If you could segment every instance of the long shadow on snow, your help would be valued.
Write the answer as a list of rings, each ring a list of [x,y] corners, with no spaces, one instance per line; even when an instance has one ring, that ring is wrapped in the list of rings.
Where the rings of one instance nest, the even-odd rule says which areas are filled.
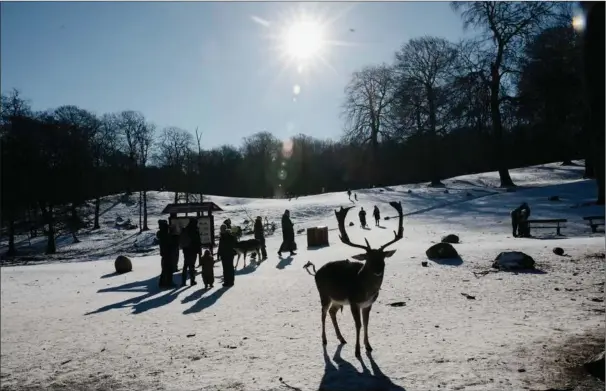
[[[321,380],[318,391],[347,391],[370,390],[393,391],[405,391],[404,388],[393,383],[381,370],[370,353],[366,353],[372,368],[372,374],[369,370],[362,359],[359,360],[362,366],[362,373],[358,372],[354,366],[341,357],[341,351],[344,345],[340,345],[336,350],[333,358],[337,366],[332,363],[327,353],[326,347],[324,345],[323,350],[325,365],[325,372]]]
[[[292,264],[293,258],[292,256],[289,256],[285,258],[281,258],[279,262],[276,266],[276,268],[282,270],[286,268],[288,266]]]
[[[199,300],[191,307],[183,312],[185,315],[199,312],[211,306],[216,303],[221,296],[226,293],[229,287],[223,287],[218,289],[208,296],[203,295],[209,291],[205,290],[200,290],[195,292],[181,301],[183,303],[191,302],[197,299]]]
[[[429,258],[429,260],[439,265],[454,266],[459,266],[463,264],[463,261],[461,257],[454,257],[456,258],[440,259],[435,259]]]
[[[132,306],[133,308],[133,313],[140,313],[172,302],[175,299],[171,296],[181,291],[175,289],[166,294],[143,303],[143,301],[154,296],[162,291],[158,285],[158,277],[154,276],[146,280],[131,282],[115,287],[105,288],[98,290],[98,293],[111,292],[143,292],[142,295],[124,300],[120,302],[104,306],[94,311],[85,313],[85,315],[90,315],[108,311],[114,309],[126,308]]]

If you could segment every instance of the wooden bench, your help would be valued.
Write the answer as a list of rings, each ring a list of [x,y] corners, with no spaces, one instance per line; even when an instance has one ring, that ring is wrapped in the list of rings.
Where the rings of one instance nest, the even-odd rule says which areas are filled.
[[[565,223],[567,223],[567,219],[533,219],[531,220],[527,220],[529,234],[532,229],[550,229],[555,228],[557,235],[561,235],[561,228],[565,228]]]
[[[597,228],[600,226],[604,226],[605,224],[604,220],[606,216],[603,215],[599,216],[589,216],[583,217],[583,220],[587,221],[590,226],[593,233],[597,232]],[[601,222],[599,221],[595,221],[597,220],[601,220]]]

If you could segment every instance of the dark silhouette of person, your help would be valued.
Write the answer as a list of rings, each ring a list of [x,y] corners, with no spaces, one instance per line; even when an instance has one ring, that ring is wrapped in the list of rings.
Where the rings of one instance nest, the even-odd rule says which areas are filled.
[[[235,273],[234,265],[233,261],[235,252],[234,248],[237,242],[235,237],[227,227],[224,223],[220,228],[220,233],[218,255],[220,256],[223,269],[223,287],[230,287],[234,285]]]
[[[357,193],[354,193],[354,197],[355,201],[358,201]]]
[[[364,227],[366,227],[366,212],[362,207],[359,213],[358,213],[361,226]]]
[[[294,227],[292,222],[290,219],[290,211],[286,209],[282,217],[282,231],[283,241],[278,251],[278,255],[281,256],[281,253],[284,252],[289,251],[291,255],[295,255],[296,245],[294,237]]]
[[[375,204],[373,212],[373,216],[375,220],[375,225],[378,226],[379,226],[380,218],[380,213],[379,209]]]
[[[184,259],[184,265],[182,271],[182,286],[186,286],[187,276],[189,273],[190,283],[192,286],[197,284],[195,280],[195,265],[197,257],[201,255],[201,240],[196,218],[191,218],[188,224],[183,231],[181,235],[181,241]]]
[[[348,188],[347,193],[349,200],[351,200],[351,193],[352,193],[350,189],[349,190]]]
[[[264,229],[262,221],[261,216],[257,216],[255,220],[254,225],[253,231],[254,233],[254,238],[260,241],[261,245],[261,251],[263,259],[263,260],[267,260],[267,255],[265,243],[264,233]]]
[[[170,246],[175,244],[169,232],[168,222],[165,220],[158,220],[159,229],[155,235],[159,242],[161,261],[161,273],[159,281],[159,288],[173,288],[175,285],[172,279],[173,269],[173,248]]]
[[[200,262],[202,269],[202,276],[203,282],[205,286],[205,289],[212,288],[214,284],[214,260],[209,250],[205,250]]]
[[[530,215],[531,211],[529,206],[525,201],[521,205],[510,212],[511,219],[512,225],[512,233],[514,237],[518,237],[520,233],[519,230],[520,226],[520,222],[522,215],[523,211],[525,215],[523,226],[524,225],[523,229],[524,233],[527,233],[527,225],[526,221]]]

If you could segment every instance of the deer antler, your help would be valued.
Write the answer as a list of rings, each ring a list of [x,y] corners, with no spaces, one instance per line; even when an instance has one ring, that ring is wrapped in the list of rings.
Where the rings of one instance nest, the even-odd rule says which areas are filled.
[[[384,250],[385,248],[403,238],[403,214],[401,202],[397,202],[393,201],[389,203],[389,204],[398,211],[399,217],[399,221],[398,232],[394,231],[394,234],[395,238],[389,242],[380,247],[380,250]]]
[[[335,210],[335,214],[338,222],[338,226],[340,234],[340,239],[343,243],[348,245],[352,247],[359,248],[366,250],[370,250],[370,245],[365,237],[366,246],[353,243],[350,240],[345,229],[345,218],[348,212],[353,206],[345,208],[341,207],[339,211]]]

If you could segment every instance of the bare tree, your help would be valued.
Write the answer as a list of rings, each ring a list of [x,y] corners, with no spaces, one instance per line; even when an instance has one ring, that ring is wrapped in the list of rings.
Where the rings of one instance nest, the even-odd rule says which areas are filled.
[[[490,87],[490,101],[495,161],[500,177],[502,187],[515,186],[508,171],[503,142],[503,129],[501,109],[502,97],[502,84],[506,79],[507,75],[515,71],[514,66],[517,62],[517,56],[524,42],[539,31],[557,15],[558,7],[555,2],[507,2],[494,1],[490,2],[452,2],[451,6],[456,11],[460,11],[465,28],[472,27],[478,28],[481,33],[483,55],[479,56],[483,61],[489,60],[489,73],[485,77],[485,81]]]
[[[440,113],[448,114],[444,109],[446,101],[446,94],[447,88],[452,78],[452,69],[457,57],[457,51],[454,45],[442,38],[427,36],[409,40],[396,54],[396,63],[395,68],[400,79],[408,85],[420,92],[423,103],[420,107],[426,108],[429,128],[427,134],[429,141],[430,148],[435,151],[438,143],[438,133],[445,130],[448,121],[440,121],[446,117]],[[432,153],[429,159],[432,185],[440,184],[439,154]]]
[[[139,151],[139,147],[137,144],[136,135],[142,132],[146,125],[144,116],[139,112],[129,110],[121,112],[115,116],[116,126],[120,129],[121,145],[129,160],[129,170],[131,183],[134,181],[137,169],[137,164]],[[126,192],[129,196],[132,191],[131,185],[129,184]]]
[[[193,142],[193,137],[191,133],[180,128],[174,127],[168,127],[163,129],[160,135],[158,145],[158,151],[156,159],[162,166],[175,170],[176,173],[182,174],[184,170],[189,151]],[[174,202],[178,204],[179,195],[179,191],[175,190]]]
[[[140,231],[149,231],[147,217],[147,183],[145,175],[146,173],[145,168],[148,162],[151,149],[154,141],[155,125],[146,121],[143,126],[137,127],[134,135],[135,144],[137,147],[137,163],[141,176],[142,182],[140,185],[140,220],[142,214],[142,221],[140,225]],[[141,204],[143,209],[141,214]]]
[[[197,147],[197,160],[198,178],[198,182],[200,187],[202,183],[202,182],[203,168],[202,170],[203,165],[202,154],[203,156],[203,151],[201,145],[202,132],[198,133],[198,127],[196,127],[195,132]],[[199,193],[199,197],[200,203],[204,201],[203,193],[201,190]]]
[[[360,71],[353,74],[352,79],[345,89],[346,99],[342,114],[345,119],[345,137],[347,141],[359,144],[371,144],[371,178],[376,178],[376,166],[379,156],[378,152],[380,139],[390,139],[392,129],[388,125],[390,121],[389,110],[393,100],[394,74],[394,69],[384,64],[379,66],[367,67]]]

